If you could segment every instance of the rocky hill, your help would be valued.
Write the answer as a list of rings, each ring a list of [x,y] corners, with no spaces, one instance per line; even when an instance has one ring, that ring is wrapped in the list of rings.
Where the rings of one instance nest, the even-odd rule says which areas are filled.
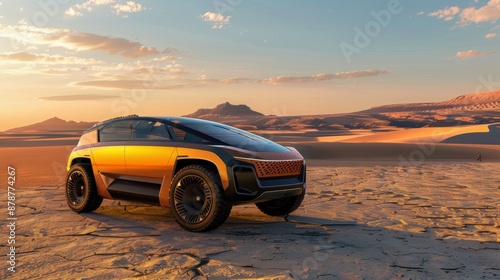
[[[388,127],[403,127],[407,128],[424,127],[439,127],[472,124],[483,124],[500,122],[500,90],[491,92],[462,95],[442,102],[401,104],[385,105],[358,112],[345,114],[314,115],[302,116],[267,116],[253,110],[246,105],[234,105],[227,102],[210,109],[200,109],[186,117],[206,119],[228,124],[249,130],[301,130],[306,129],[327,130],[340,130],[358,128],[366,129]],[[55,117],[45,121],[31,125],[8,130],[7,133],[54,132],[80,132],[92,126],[93,122],[84,122],[66,121]]]
[[[187,117],[200,118],[206,119],[222,117],[234,117],[253,116],[251,117],[260,116],[264,116],[263,114],[252,110],[246,105],[233,105],[228,102],[221,104],[217,105],[214,109],[200,109],[193,113],[185,116]]]
[[[50,132],[73,131],[83,131],[91,127],[95,122],[82,122],[68,121],[55,117],[53,117],[44,121],[29,125],[15,128],[6,131],[4,132],[11,133],[19,133],[42,132]]]
[[[491,92],[487,92],[462,95],[452,99],[440,102],[428,103],[393,104],[376,107],[359,112],[360,113],[376,113],[399,112],[422,112],[426,111],[430,112],[449,111],[462,112],[473,111],[496,110],[500,110],[500,91],[493,91]]]

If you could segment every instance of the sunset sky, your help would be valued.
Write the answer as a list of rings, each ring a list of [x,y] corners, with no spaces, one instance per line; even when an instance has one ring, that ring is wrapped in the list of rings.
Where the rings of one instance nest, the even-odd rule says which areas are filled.
[[[17,126],[34,123],[56,116],[67,120],[92,121],[134,113],[142,115],[186,115],[200,108],[210,108],[226,101],[237,104],[243,103],[264,114],[287,115],[319,114],[351,112],[391,103],[441,101],[463,94],[500,89],[500,0],[436,1],[409,1],[385,0],[381,1],[217,0],[202,1],[188,0],[153,1],[85,0],[78,1],[58,0],[0,0],[0,131]]]

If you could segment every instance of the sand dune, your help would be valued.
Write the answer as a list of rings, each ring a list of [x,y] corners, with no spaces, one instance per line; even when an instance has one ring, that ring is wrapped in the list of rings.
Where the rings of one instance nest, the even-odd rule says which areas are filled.
[[[340,141],[344,142],[369,143],[377,142],[382,143],[440,143],[481,144],[500,144],[500,123],[494,124],[476,125],[445,127],[431,127],[408,129],[386,132],[368,132],[364,135],[349,135],[339,139],[335,136],[316,138],[320,142],[336,142]]]
[[[500,91],[493,91],[489,92],[486,92],[463,95],[441,102],[423,103],[396,104],[380,106],[372,108],[362,112],[373,113],[402,112],[425,112],[452,111],[459,112],[476,111],[497,110],[500,106]]]

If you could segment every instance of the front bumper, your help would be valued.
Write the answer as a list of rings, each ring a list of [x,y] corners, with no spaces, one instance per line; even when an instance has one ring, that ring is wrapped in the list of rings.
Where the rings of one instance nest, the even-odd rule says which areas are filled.
[[[235,204],[254,203],[301,195],[305,191],[306,185],[306,166],[303,160],[299,169],[293,172],[285,172],[271,176],[262,176],[262,171],[256,170],[255,164],[245,161],[238,160],[233,162],[234,164],[228,166],[229,187],[226,191],[226,196]]]

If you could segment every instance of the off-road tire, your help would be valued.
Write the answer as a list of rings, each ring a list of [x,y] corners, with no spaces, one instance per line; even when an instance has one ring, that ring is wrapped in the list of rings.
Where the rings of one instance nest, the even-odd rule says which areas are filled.
[[[298,209],[302,202],[305,194],[305,189],[302,194],[297,196],[289,197],[273,200],[262,202],[256,203],[256,205],[261,212],[270,216],[284,216],[289,214]]]
[[[170,189],[170,205],[174,217],[177,223],[183,228],[189,231],[198,232],[206,231],[214,229],[223,224],[227,219],[231,211],[232,204],[226,197],[218,176],[213,170],[201,165],[189,165],[178,171],[174,177]]]
[[[95,211],[101,204],[104,199],[98,195],[95,181],[93,175],[91,164],[75,164],[70,169],[67,176],[65,190],[67,203],[72,210],[78,213]]]

